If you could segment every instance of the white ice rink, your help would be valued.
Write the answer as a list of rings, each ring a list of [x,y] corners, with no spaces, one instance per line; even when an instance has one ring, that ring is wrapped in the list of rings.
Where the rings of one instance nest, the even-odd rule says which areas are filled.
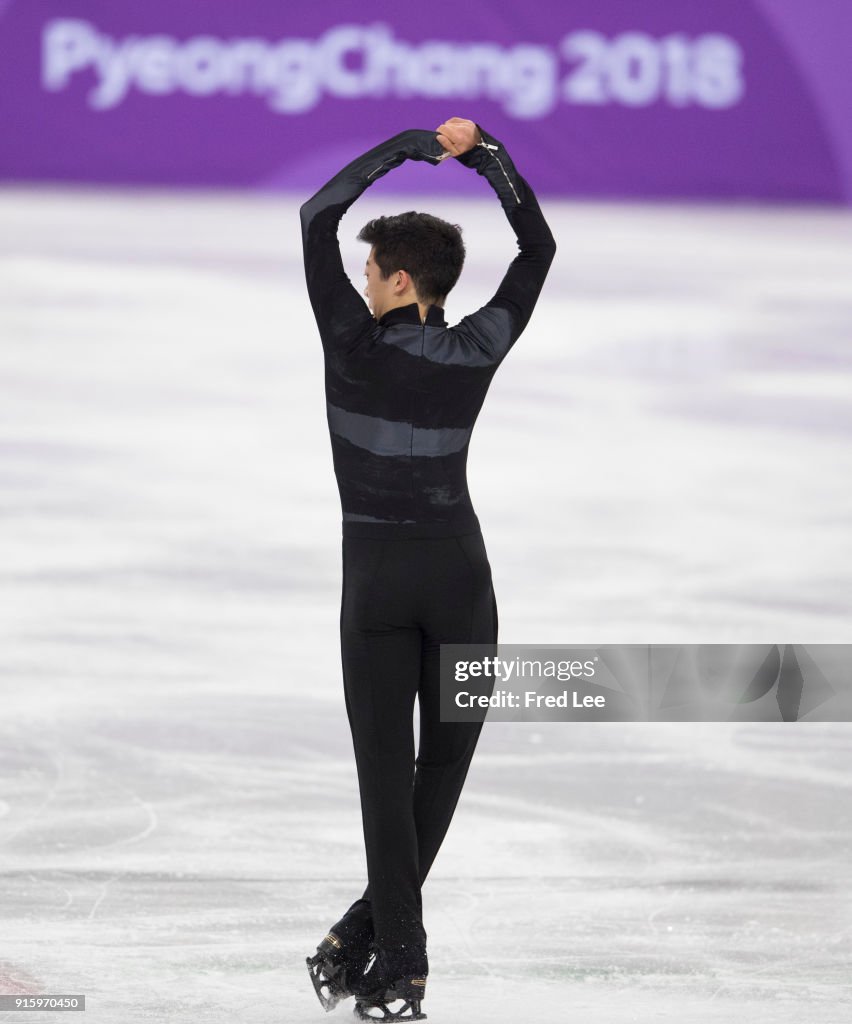
[[[303,959],[365,884],[357,788],[339,671],[339,509],[325,421],[321,351],[303,285],[296,199],[261,196],[4,189],[0,201],[0,992],[86,994],[88,1024],[289,1024],[352,1019],[348,1003],[326,1019],[310,986]],[[852,214],[831,209],[543,203],[561,248],[534,320],[497,375],[471,443],[470,481],[494,573],[504,643],[852,643]],[[434,1024],[647,1024],[846,1024],[852,1017],[852,726],[844,724],[493,724],[486,727],[452,829],[423,891],[431,970],[425,1009]],[[446,310],[451,323],[490,298],[515,248],[494,198],[412,201],[374,190],[343,221],[346,262],[359,289],[365,248],[350,239],[371,215],[423,207],[464,225],[469,265]]]

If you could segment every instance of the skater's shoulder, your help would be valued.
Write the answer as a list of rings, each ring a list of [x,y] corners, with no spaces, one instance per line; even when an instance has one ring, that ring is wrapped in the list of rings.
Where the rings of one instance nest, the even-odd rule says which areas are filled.
[[[469,361],[486,363],[490,365],[500,361],[510,346],[513,338],[513,322],[511,314],[507,309],[498,305],[490,304],[463,318],[448,330],[458,351],[468,353]]]

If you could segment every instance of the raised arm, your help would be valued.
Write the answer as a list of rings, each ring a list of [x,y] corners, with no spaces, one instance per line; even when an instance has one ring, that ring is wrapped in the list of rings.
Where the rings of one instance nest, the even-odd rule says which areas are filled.
[[[537,301],[556,251],[555,240],[528,183],[518,173],[504,146],[477,125],[455,118],[440,126],[438,137],[447,153],[485,177],[497,195],[517,239],[519,254],[512,262],[495,295],[485,306],[459,323],[457,330],[471,334],[479,346],[488,349],[496,361],[503,358],[526,327]]]
[[[370,150],[350,163],[303,205],[300,210],[306,278],[309,295],[324,347],[338,347],[355,339],[374,322],[365,302],[344,271],[337,235],[339,223],[344,213],[370,185],[406,160],[424,160],[438,164],[446,155],[434,131],[408,130],[397,135]]]

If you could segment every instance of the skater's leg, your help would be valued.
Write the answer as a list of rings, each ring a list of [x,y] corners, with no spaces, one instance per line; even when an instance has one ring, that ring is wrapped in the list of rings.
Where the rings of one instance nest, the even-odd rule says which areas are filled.
[[[347,538],[345,545],[345,590],[341,621],[341,635],[347,710],[352,731],[360,792],[375,942],[385,948],[405,949],[425,946],[426,937],[422,924],[419,871],[413,805],[414,754],[413,709],[420,678],[421,634],[406,608],[406,595],[412,591],[411,576],[404,563],[406,546],[400,543]]]
[[[372,917],[372,909],[370,901],[362,898],[356,901],[329,930],[334,935],[348,948],[357,948],[366,949],[372,941],[374,936]]]
[[[424,637],[421,683],[419,690],[420,718],[420,739],[416,764],[414,791],[414,806],[421,883],[426,877],[445,837],[459,799],[482,727],[482,722],[442,722],[440,714],[440,643],[497,643],[497,611],[490,570],[481,534],[456,538],[456,546],[449,549],[445,556],[450,564],[445,571],[451,573],[453,561],[461,560],[469,574],[470,588],[449,588],[429,624],[430,635]]]
[[[417,630],[393,631],[386,634],[345,632],[346,675],[353,721],[353,735],[360,793],[375,939],[381,946],[425,942],[421,919],[420,884],[412,793],[414,776],[413,708],[419,674],[421,638]],[[406,686],[406,678],[415,680]]]
[[[370,946],[374,937],[371,902],[363,898],[354,902],[337,922],[333,924],[317,947],[317,955],[308,959],[308,964],[314,984],[321,1001],[326,1009],[330,1009],[347,994],[351,979],[360,975],[367,963]],[[340,627],[342,636],[347,599],[346,548],[344,543],[343,550],[343,583],[340,616]],[[352,580],[358,584],[364,574],[364,555],[353,568]],[[344,698],[347,715],[351,726],[353,722],[348,693],[344,677]],[[372,571],[368,563],[367,568],[368,574]]]
[[[421,885],[426,878],[450,825],[482,727],[482,723],[453,723],[440,721],[440,643],[496,643],[498,638],[498,613],[489,564],[481,535],[475,534],[434,544],[430,561],[436,574],[431,583],[421,578],[421,595],[431,607],[428,622],[431,633],[423,641],[419,694],[420,710],[420,736],[414,780],[414,811],[417,834],[419,874]],[[353,908],[363,908],[372,898],[369,884]]]

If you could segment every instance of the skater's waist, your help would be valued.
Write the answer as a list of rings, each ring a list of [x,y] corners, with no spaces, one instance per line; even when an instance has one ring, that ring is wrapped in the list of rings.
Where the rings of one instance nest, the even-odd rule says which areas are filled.
[[[342,536],[347,537],[360,537],[386,539],[407,539],[436,538],[462,536],[481,532],[479,520],[474,512],[470,511],[449,521],[424,521],[420,522],[383,520],[364,516],[350,516],[344,513],[342,524]]]

